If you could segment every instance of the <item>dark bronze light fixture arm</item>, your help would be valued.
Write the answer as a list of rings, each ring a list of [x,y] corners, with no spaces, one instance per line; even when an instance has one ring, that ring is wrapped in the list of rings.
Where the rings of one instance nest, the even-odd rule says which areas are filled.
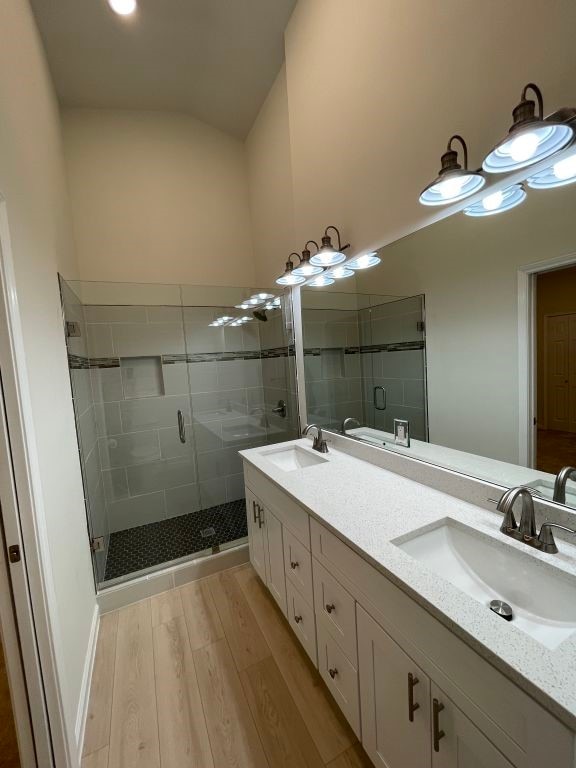
[[[342,253],[350,247],[350,243],[342,245],[341,240],[341,236],[338,228],[330,224],[325,230],[324,236],[322,239],[324,246],[325,242],[325,238],[329,238],[328,231],[332,230],[336,232],[338,239],[338,251]]]

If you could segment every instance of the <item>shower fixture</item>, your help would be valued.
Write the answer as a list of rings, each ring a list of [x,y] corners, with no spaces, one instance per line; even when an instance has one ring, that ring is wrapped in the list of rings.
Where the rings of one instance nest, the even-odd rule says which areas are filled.
[[[478,171],[469,171],[468,166],[468,152],[466,143],[462,137],[456,134],[452,136],[448,142],[447,149],[441,158],[441,168],[436,179],[427,186],[422,192],[419,199],[421,204],[429,206],[443,205],[464,199],[481,189],[485,183],[485,177]],[[463,154],[463,168],[458,161],[458,152],[452,146],[453,141],[459,141]]]
[[[267,314],[267,310],[268,309],[264,308],[262,309],[254,310],[252,314],[254,318],[262,322],[267,322],[268,320]]]

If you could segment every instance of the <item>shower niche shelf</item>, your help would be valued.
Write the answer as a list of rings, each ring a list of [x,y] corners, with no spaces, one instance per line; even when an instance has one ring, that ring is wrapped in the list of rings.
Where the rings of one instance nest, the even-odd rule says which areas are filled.
[[[161,356],[139,356],[137,357],[120,357],[120,364],[123,390],[125,399],[134,399],[161,396],[165,394],[162,364]]]

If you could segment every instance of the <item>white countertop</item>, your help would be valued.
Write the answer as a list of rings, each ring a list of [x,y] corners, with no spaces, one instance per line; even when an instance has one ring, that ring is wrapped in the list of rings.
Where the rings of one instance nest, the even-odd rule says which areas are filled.
[[[420,528],[451,518],[495,539],[495,547],[503,542],[534,558],[540,568],[563,572],[568,580],[576,577],[576,547],[557,539],[558,555],[545,555],[502,535],[499,530],[501,516],[349,455],[330,446],[326,462],[294,471],[283,471],[266,458],[266,453],[280,448],[276,445],[250,449],[240,452],[243,458],[281,488],[312,515],[331,530],[486,659],[576,732],[576,632],[552,651],[510,623],[504,621],[478,602],[405,553],[391,542]],[[280,444],[284,446],[299,445],[310,451],[311,440],[302,439]]]

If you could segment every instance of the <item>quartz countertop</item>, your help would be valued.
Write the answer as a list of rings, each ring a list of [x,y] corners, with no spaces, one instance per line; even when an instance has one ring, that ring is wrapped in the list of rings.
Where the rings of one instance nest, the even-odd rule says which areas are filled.
[[[576,579],[576,547],[558,539],[558,555],[546,555],[502,535],[499,530],[501,516],[355,457],[331,446],[324,463],[292,471],[284,471],[267,459],[266,454],[281,447],[275,445],[240,451],[243,459],[261,472],[319,521],[327,527],[494,666],[572,729],[576,732],[576,631],[552,651],[510,623],[505,622],[471,597],[404,552],[392,542],[424,527],[440,523],[448,517],[469,526],[480,533],[493,538],[496,546],[505,544],[533,557],[538,568],[552,569],[571,581]],[[285,448],[295,444],[311,451],[309,438],[280,444]]]

